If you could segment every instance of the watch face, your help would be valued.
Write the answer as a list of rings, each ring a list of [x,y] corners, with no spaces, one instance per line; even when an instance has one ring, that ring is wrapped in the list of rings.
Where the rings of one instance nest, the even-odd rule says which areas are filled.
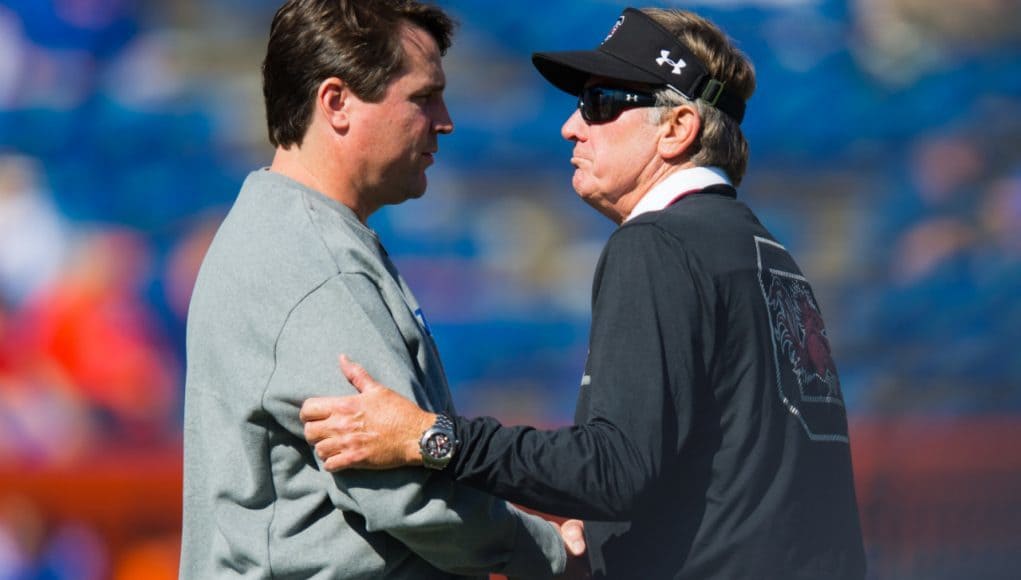
[[[427,439],[424,446],[424,451],[431,457],[437,459],[441,459],[447,456],[452,451],[452,443],[450,438],[444,433],[435,433]]]
[[[439,470],[444,469],[451,460],[458,444],[455,435],[453,421],[447,416],[440,413],[432,427],[425,432],[419,442],[420,450],[423,462],[426,467]]]

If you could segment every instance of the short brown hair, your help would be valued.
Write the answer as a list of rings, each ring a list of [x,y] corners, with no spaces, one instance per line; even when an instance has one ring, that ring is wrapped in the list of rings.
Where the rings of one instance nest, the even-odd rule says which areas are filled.
[[[669,31],[699,59],[713,78],[724,83],[727,89],[746,101],[753,95],[756,85],[754,69],[749,59],[736,48],[724,32],[711,22],[693,13],[681,10],[646,8],[641,10]],[[697,107],[702,121],[702,130],[691,160],[695,165],[719,167],[726,172],[735,186],[739,185],[746,171],[749,154],[749,147],[738,122],[702,100],[695,100],[693,104]],[[657,92],[658,105],[672,108],[683,102],[693,103],[669,89]]]
[[[455,23],[441,8],[413,0],[287,0],[276,13],[272,23],[266,56],[262,66],[263,88],[270,142],[275,146],[289,147],[301,143],[310,123],[314,97],[319,86],[325,80],[335,76],[343,80],[360,99],[373,102],[382,98],[388,85],[404,64],[404,53],[400,38],[401,26],[406,23],[422,28],[434,38],[442,55],[450,46]]]

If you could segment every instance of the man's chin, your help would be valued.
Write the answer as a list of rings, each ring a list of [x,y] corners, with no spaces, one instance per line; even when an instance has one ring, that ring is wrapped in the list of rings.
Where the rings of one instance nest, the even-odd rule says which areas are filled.
[[[421,183],[409,188],[408,199],[417,199],[422,197],[426,193],[427,187],[427,181],[423,175]]]
[[[408,175],[403,181],[393,180],[386,184],[387,193],[385,195],[388,200],[385,205],[397,205],[409,200],[421,198],[427,191],[428,182],[424,172],[413,177]]]
[[[579,198],[592,206],[594,200],[599,199],[596,194],[585,180],[583,176],[576,172],[572,179],[572,187]]]

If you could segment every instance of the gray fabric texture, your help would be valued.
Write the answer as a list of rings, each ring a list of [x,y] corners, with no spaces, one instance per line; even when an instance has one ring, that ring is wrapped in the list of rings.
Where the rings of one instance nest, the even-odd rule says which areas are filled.
[[[348,208],[279,174],[260,169],[249,176],[204,259],[192,298],[188,321],[185,414],[184,515],[180,578],[296,578],[309,579],[389,578],[430,579],[498,572],[512,577],[547,578],[563,570],[567,558],[555,526],[484,493],[454,483],[446,473],[413,468],[390,471],[352,471],[329,475],[304,439],[298,410],[306,397],[355,393],[338,369],[337,357],[342,352],[365,366],[377,379],[425,408],[453,413],[453,406],[440,360],[416,301],[372,232]]]

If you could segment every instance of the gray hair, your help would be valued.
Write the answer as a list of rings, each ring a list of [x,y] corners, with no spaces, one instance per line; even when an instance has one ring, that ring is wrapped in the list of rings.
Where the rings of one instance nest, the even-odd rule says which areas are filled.
[[[724,32],[711,22],[693,13],[681,10],[646,8],[641,9],[679,39],[706,68],[711,77],[723,83],[738,96],[747,101],[755,90],[755,77],[753,65],[742,52],[736,48]],[[703,126],[688,159],[698,166],[715,166],[725,171],[734,185],[739,185],[747,167],[749,148],[738,123],[705,101],[700,100],[692,101],[667,88],[656,92],[658,107],[656,123],[662,122],[670,110],[684,104],[693,105],[698,112]]]
[[[649,122],[657,125],[665,121],[675,108],[682,105],[692,105],[697,111],[702,123],[701,130],[688,160],[698,166],[717,166],[726,173],[735,187],[741,184],[746,168],[749,151],[748,144],[737,122],[702,99],[692,100],[669,88],[655,90],[656,105],[649,114]]]

